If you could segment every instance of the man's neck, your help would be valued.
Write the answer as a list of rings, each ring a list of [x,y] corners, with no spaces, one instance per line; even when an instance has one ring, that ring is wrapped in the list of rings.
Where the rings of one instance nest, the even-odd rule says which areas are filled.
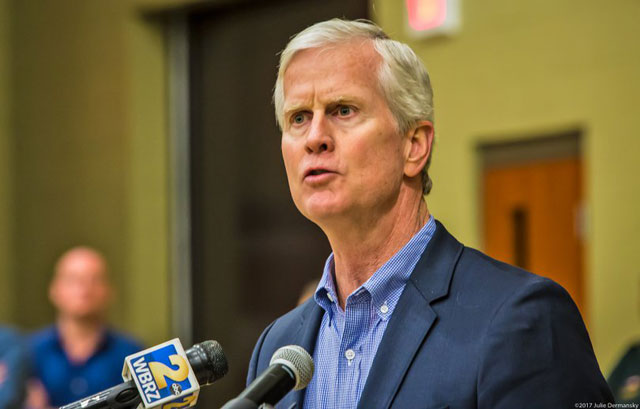
[[[74,317],[59,316],[57,322],[57,327],[61,342],[64,350],[70,360],[77,363],[82,363],[88,360],[96,351],[104,335],[105,328],[102,320],[97,318],[78,319]]]
[[[335,281],[340,306],[344,309],[347,297],[370,278],[373,274],[408,242],[424,225],[429,217],[429,212],[425,201],[421,199],[398,204],[393,210],[367,223],[361,223],[351,229],[342,228],[334,234],[325,231],[329,239],[334,254],[335,274]]]

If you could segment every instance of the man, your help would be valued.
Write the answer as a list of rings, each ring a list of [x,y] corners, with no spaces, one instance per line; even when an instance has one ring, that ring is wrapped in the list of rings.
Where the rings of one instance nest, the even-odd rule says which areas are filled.
[[[87,247],[75,247],[64,253],[56,264],[54,277],[49,289],[49,296],[58,313],[56,324],[33,335],[31,339],[31,348],[34,371],[34,377],[38,380],[30,388],[28,399],[30,407],[61,406],[98,392],[122,382],[121,372],[125,357],[142,349],[140,344],[108,328],[105,321],[106,310],[111,296],[111,288],[108,282],[106,263],[102,255],[95,250]]]
[[[608,383],[613,393],[617,403],[640,403],[640,343],[637,342],[632,344],[614,368],[608,379]]]
[[[312,353],[317,370],[306,390],[289,393],[277,407],[332,408],[572,408],[579,403],[612,402],[611,394],[601,374],[579,312],[566,292],[554,282],[499,262],[459,243],[431,216],[424,198],[433,184],[427,173],[434,139],[431,85],[426,70],[409,46],[390,40],[380,28],[368,22],[333,20],[316,24],[295,36],[282,53],[274,95],[276,114],[282,133],[282,153],[293,200],[300,212],[323,229],[333,249],[314,297],[268,326],[256,344],[249,370],[249,383],[267,367],[273,351],[286,344],[298,344]]]
[[[26,379],[28,375],[28,355],[25,343],[21,335],[12,329],[4,326],[0,326],[0,409],[15,409],[22,408],[25,392]]]

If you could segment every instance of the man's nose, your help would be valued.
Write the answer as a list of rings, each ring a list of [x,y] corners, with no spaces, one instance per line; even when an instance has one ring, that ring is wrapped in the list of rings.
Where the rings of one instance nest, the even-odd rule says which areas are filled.
[[[334,147],[334,141],[330,125],[324,115],[314,115],[312,121],[307,137],[305,146],[307,153],[321,153],[325,151],[333,151]]]

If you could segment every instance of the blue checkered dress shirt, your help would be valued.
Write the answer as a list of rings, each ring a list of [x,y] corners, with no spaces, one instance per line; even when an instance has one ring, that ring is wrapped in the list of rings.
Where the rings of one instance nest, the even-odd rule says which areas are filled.
[[[304,408],[355,409],[359,400],[378,347],[391,316],[408,279],[434,233],[436,225],[432,215],[422,229],[400,250],[382,266],[361,286],[348,296],[344,312],[339,306],[335,283],[333,278],[334,270],[333,253],[326,261],[323,274],[314,296],[316,303],[325,311],[318,334],[313,358],[315,363],[315,374],[305,393]]]

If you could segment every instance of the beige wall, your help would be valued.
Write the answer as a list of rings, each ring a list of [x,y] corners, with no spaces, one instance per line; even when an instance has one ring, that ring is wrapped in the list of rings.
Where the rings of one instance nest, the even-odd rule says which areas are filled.
[[[126,54],[128,113],[128,130],[129,172],[127,182],[127,224],[128,250],[127,270],[135,273],[128,277],[129,323],[132,328],[138,328],[145,332],[146,338],[156,343],[177,336],[171,329],[170,253],[169,208],[169,174],[167,91],[167,54],[163,24],[141,19],[131,12],[126,21],[127,50]]]
[[[631,0],[609,3],[573,0],[562,1],[516,2],[505,0],[489,2],[462,1],[462,31],[448,38],[414,40],[406,35],[403,12],[396,0],[374,0],[372,15],[392,37],[408,42],[425,62],[430,72],[435,92],[437,138],[433,166],[434,189],[428,199],[431,210],[466,244],[481,247],[480,230],[477,143],[505,139],[509,135],[528,135],[580,127],[584,132],[584,157],[589,229],[586,250],[587,283],[590,309],[587,318],[594,347],[603,370],[608,372],[628,342],[640,338],[640,235],[640,215],[637,211],[640,200],[639,164],[640,138],[637,125],[638,109],[640,105],[640,48],[636,45],[640,34],[640,3]]]
[[[11,239],[11,231],[12,221],[11,212],[12,194],[11,190],[12,174],[11,136],[10,113],[11,106],[10,51],[11,47],[10,34],[10,9],[9,0],[0,0],[0,301],[0,322],[11,322],[14,300],[12,291],[13,285]]]
[[[118,292],[112,315],[115,325],[130,331],[148,343],[164,340],[169,334],[167,146],[165,53],[163,27],[142,18],[132,1],[82,1],[30,2],[1,0],[0,21],[10,17],[11,27],[0,24],[0,55],[12,58],[0,58],[0,113],[8,106],[13,114],[10,133],[5,116],[0,117],[0,159],[9,158],[11,162],[0,161],[0,191],[16,204],[10,209],[6,201],[0,201],[0,260],[8,253],[13,254],[13,268],[0,273],[2,284],[16,276],[9,288],[15,299],[0,310],[6,319],[31,330],[53,319],[53,312],[45,298],[53,261],[65,249],[80,242],[95,246],[106,253]],[[6,96],[9,83],[13,92],[10,101]]]

